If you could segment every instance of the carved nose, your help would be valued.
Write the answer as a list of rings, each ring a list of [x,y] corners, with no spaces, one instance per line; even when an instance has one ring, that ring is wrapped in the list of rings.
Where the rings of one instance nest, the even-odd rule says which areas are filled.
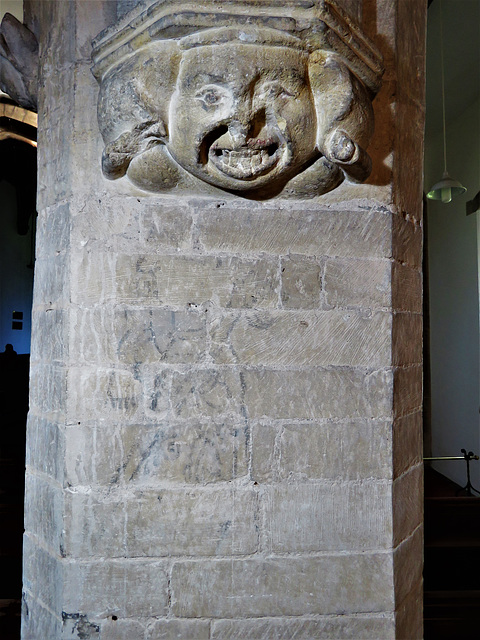
[[[245,122],[239,120],[235,120],[230,123],[228,128],[231,137],[235,145],[242,146],[246,141],[250,128],[250,123],[246,124]]]

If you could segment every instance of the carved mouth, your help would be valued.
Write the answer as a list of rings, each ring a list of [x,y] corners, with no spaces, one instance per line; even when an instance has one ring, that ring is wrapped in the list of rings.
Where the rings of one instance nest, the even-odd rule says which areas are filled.
[[[209,152],[209,159],[219,171],[231,177],[241,180],[247,180],[255,178],[268,172],[277,164],[280,157],[280,151],[278,143],[272,142],[268,144],[243,146],[235,149],[223,148],[216,145],[211,146]]]

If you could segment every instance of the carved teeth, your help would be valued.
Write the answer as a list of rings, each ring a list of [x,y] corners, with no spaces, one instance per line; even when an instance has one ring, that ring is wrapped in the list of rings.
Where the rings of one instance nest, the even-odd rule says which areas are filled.
[[[238,179],[248,179],[259,175],[271,169],[277,163],[279,155],[278,148],[271,154],[267,148],[255,149],[249,148],[233,149],[219,148],[211,147],[209,155],[210,159],[217,168],[224,173]]]

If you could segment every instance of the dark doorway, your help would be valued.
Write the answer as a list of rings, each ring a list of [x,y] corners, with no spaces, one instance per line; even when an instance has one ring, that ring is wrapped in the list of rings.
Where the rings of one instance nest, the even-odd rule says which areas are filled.
[[[20,616],[22,581],[22,545],[23,533],[26,419],[28,411],[30,344],[36,210],[36,128],[16,119],[24,111],[4,96],[0,100],[0,366],[0,639],[5,640],[18,640],[20,636]]]

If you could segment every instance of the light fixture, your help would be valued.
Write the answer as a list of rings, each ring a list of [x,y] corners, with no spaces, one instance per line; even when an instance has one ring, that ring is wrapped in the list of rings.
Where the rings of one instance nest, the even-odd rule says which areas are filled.
[[[433,185],[427,194],[427,198],[435,200],[440,200],[444,203],[450,202],[454,196],[464,193],[466,189],[461,183],[455,180],[450,177],[447,170],[446,153],[446,142],[445,89],[444,66],[443,22],[443,15],[442,0],[440,0],[440,31],[441,61],[442,83],[443,128],[444,164],[444,170],[442,179]]]

